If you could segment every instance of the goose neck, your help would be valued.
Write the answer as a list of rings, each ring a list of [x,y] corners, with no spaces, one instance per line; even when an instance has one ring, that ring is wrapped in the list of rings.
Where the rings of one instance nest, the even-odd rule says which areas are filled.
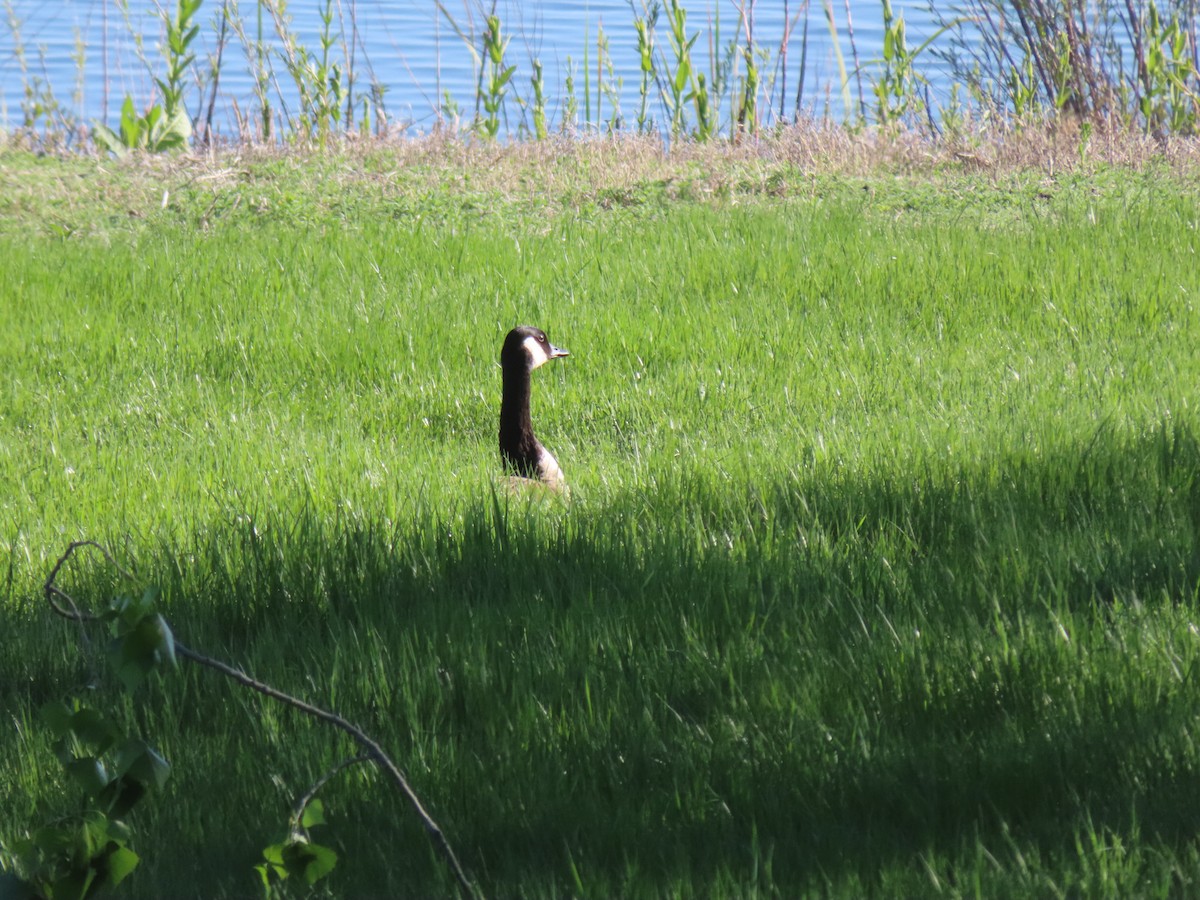
[[[503,378],[501,420],[504,429],[532,434],[530,406],[531,388],[530,372],[523,368],[508,367],[503,370]]]

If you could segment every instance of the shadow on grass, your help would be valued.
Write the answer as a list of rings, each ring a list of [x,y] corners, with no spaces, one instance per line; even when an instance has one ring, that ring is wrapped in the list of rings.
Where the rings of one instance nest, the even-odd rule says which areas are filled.
[[[916,890],[934,859],[950,877],[978,875],[982,851],[997,872],[1033,855],[1062,888],[1079,878],[1079,841],[1105,831],[1153,844],[1169,857],[1200,833],[1200,768],[1191,680],[1200,656],[1193,619],[1200,580],[1200,448],[1186,429],[1164,428],[1136,439],[1102,433],[1088,445],[1047,457],[997,459],[979,472],[929,467],[900,481],[828,481],[802,471],[732,493],[682,478],[649,493],[563,509],[488,498],[457,511],[420,511],[394,529],[364,520],[236,523],[206,529],[192,549],[163,548],[142,564],[162,585],[180,639],[235,661],[274,685],[330,704],[378,738],[403,766],[488,894],[705,893],[757,883],[781,891]],[[152,817],[156,857],[137,889],[155,895],[183,878],[209,897],[242,891],[258,852],[282,825],[289,799],[270,779],[299,792],[338,756],[338,742],[193,675],[159,688],[141,716],[177,764],[176,800]],[[379,781],[360,776],[326,788],[343,863],[333,883],[344,894],[445,892],[449,887],[413,821]],[[65,671],[53,665],[17,703],[57,697]]]

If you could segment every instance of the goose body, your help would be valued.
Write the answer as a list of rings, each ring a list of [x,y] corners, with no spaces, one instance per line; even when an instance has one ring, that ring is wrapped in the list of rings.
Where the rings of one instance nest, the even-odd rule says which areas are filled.
[[[531,371],[553,359],[568,356],[568,352],[551,344],[542,330],[528,326],[520,326],[509,332],[502,347],[501,362],[503,384],[499,431],[499,448],[506,470],[517,478],[540,482],[555,491],[562,492],[566,489],[562,471],[556,459],[535,436],[530,419]]]

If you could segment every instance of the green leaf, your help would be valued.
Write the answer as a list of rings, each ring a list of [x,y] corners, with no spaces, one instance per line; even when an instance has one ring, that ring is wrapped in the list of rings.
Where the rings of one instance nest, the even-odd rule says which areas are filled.
[[[82,742],[90,746],[98,752],[103,753],[110,749],[120,737],[120,733],[117,727],[112,723],[99,711],[87,708],[78,710],[72,717],[70,728],[71,732]]]
[[[55,701],[44,705],[40,712],[42,718],[55,736],[61,739],[61,748],[69,750],[74,746],[68,738],[72,737],[99,753],[103,753],[110,749],[120,737],[120,731],[98,711],[86,708],[72,710],[66,703]]]
[[[94,891],[93,883],[96,876],[95,871],[89,868],[71,870],[66,874],[51,883],[50,890],[44,893],[56,900],[86,900]]]
[[[167,663],[173,669],[178,667],[173,632],[165,619],[161,615],[157,617],[159,621],[160,637],[159,651],[161,659]],[[185,114],[184,119],[188,124],[188,134],[190,134],[190,123]]]
[[[175,93],[167,82],[160,78],[156,78],[155,83],[160,93],[163,97],[165,102],[170,106],[170,99]]]
[[[325,824],[324,814],[322,801],[318,798],[314,798],[305,808],[302,814],[300,822],[301,826],[305,828],[310,828],[319,825]]]
[[[117,769],[120,774],[150,789],[161,790],[165,784],[170,773],[170,764],[153,748],[140,739],[130,738],[122,748],[117,760]]]
[[[46,856],[69,855],[76,842],[76,831],[71,821],[65,821],[55,825],[49,825],[37,829],[31,834],[29,843],[36,851]]]
[[[192,132],[191,120],[186,111],[181,107],[162,120],[151,142],[151,149],[157,152],[186,148]],[[169,660],[174,666],[174,647],[173,638],[163,648],[164,655],[169,656]],[[166,635],[170,637],[170,631],[162,617],[158,616]]]
[[[681,60],[680,64],[675,76],[674,85],[676,93],[682,93],[687,84],[690,73],[690,64],[685,60]]]
[[[121,115],[122,133],[126,133],[126,126],[134,126],[138,119],[136,112],[132,95],[127,94],[122,106]]]
[[[107,787],[110,781],[108,773],[102,761],[94,757],[82,757],[73,760],[64,766],[67,773],[88,795],[93,796],[97,795]]]
[[[285,845],[282,843],[275,843],[263,849],[263,857],[265,861],[273,866],[282,866],[284,861],[283,858],[283,853]]]
[[[137,688],[149,673],[162,663],[175,664],[173,636],[168,625],[161,615],[156,613],[143,617],[129,630],[114,641],[109,650],[110,658],[126,688],[131,691]]]
[[[164,115],[164,111],[161,105],[156,104],[148,110],[142,120],[143,124],[140,143],[143,146],[147,146],[150,140],[150,136]],[[144,608],[140,602],[134,602],[130,606],[124,617],[128,623],[134,622],[148,614],[149,611]]]
[[[110,645],[109,652],[110,661],[115,669],[118,676],[128,691],[132,692],[144,681],[146,676],[153,667],[152,658],[134,648],[131,651],[126,640],[117,639]]]
[[[106,152],[110,152],[119,157],[123,156],[127,152],[120,138],[108,127],[99,123],[93,123],[92,136],[94,142],[98,148]]]
[[[289,873],[300,878],[310,885],[314,884],[333,870],[337,862],[337,855],[332,849],[303,840],[290,840],[283,846],[282,853],[284,863]]]
[[[485,41],[489,57],[494,65],[499,65],[502,59],[503,48],[500,37],[500,21],[498,16],[492,15],[487,17],[486,22]]]
[[[121,843],[111,842],[105,861],[105,873],[108,885],[112,887],[116,887],[135,870],[140,861],[139,856]]]
[[[102,859],[110,845],[114,843],[123,843],[123,841],[117,840],[113,833],[113,820],[104,813],[98,810],[88,810],[84,815],[81,821],[81,831],[90,855],[97,859]]]
[[[70,731],[74,712],[67,704],[61,701],[52,701],[43,705],[40,711],[40,717],[55,737],[62,737]]]
[[[268,896],[272,886],[271,875],[274,874],[282,877],[286,877],[286,873],[281,873],[272,865],[264,863],[253,866],[254,870],[258,875],[264,891]]]

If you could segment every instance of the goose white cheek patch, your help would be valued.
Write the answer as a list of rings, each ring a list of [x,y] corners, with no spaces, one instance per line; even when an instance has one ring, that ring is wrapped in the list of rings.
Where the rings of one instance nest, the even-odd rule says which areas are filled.
[[[531,370],[536,368],[549,361],[550,357],[546,351],[533,336],[529,336],[524,339],[523,344],[531,359]]]

